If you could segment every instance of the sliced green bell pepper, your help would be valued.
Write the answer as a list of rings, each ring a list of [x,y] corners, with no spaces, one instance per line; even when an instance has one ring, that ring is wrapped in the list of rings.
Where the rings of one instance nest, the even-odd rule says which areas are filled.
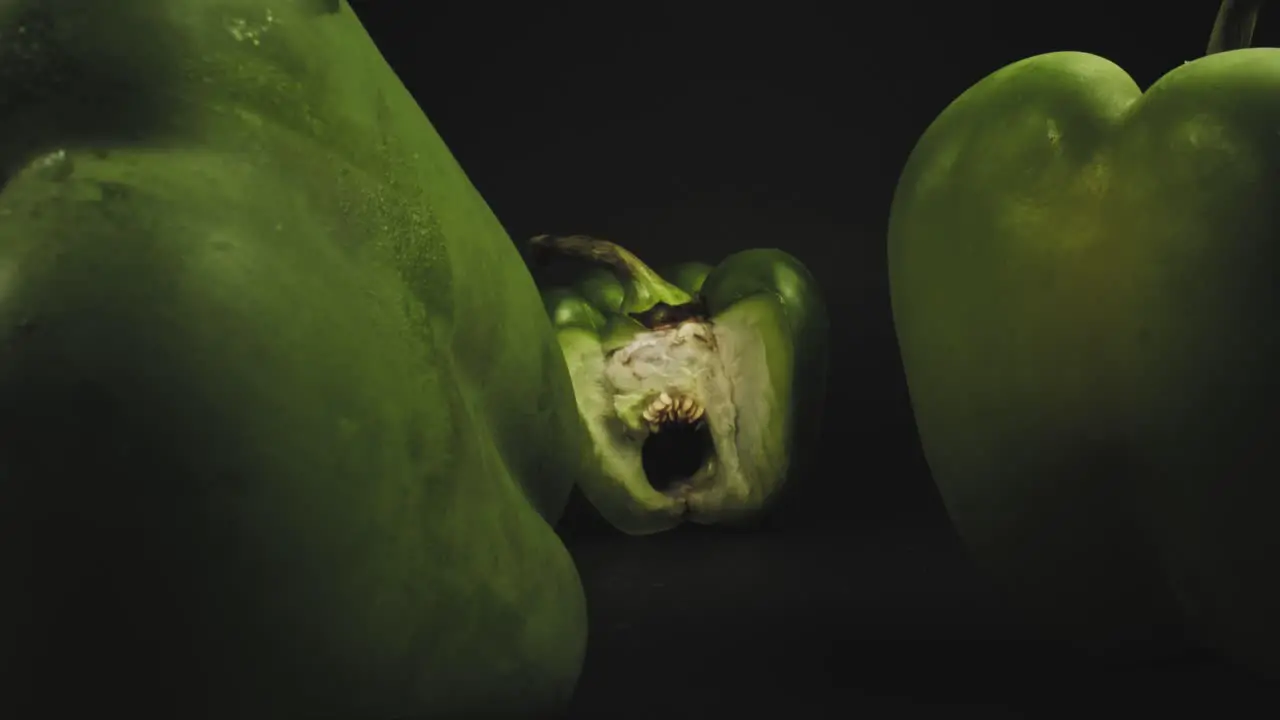
[[[927,460],[953,520],[977,559],[1049,624],[1091,641],[1143,642],[1180,619],[1195,637],[1257,667],[1280,673],[1280,587],[1273,578],[1280,537],[1274,514],[1280,503],[1280,456],[1272,452],[1280,360],[1280,230],[1274,197],[1280,177],[1280,50],[1235,49],[1248,42],[1260,4],[1224,2],[1207,56],[1173,69],[1144,93],[1120,67],[1093,55],[1063,52],[1032,57],[1001,69],[967,90],[934,121],[915,148],[897,186],[888,237],[893,314]]]
[[[584,658],[586,614],[579,576],[552,527],[591,451],[560,351],[520,254],[345,3],[307,0],[1,0],[0,22],[0,565],[0,716],[19,718],[81,699],[102,715],[201,719],[547,717],[567,704]]]
[[[535,251],[587,258],[610,267],[585,274],[574,286],[548,289],[543,295],[569,368],[580,414],[592,436],[600,469],[580,482],[584,495],[608,522],[626,533],[645,534],[667,530],[686,520],[703,524],[743,525],[758,522],[777,500],[790,479],[802,473],[818,429],[826,377],[828,318],[813,278],[799,261],[781,250],[759,249],[735,253],[715,267],[693,262],[672,268],[666,280],[629,252],[612,243],[581,236],[534,238]]]

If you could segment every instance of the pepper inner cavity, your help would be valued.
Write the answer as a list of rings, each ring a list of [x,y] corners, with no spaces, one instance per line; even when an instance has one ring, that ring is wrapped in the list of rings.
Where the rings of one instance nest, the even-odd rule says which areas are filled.
[[[713,453],[713,440],[703,416],[706,411],[689,397],[671,398],[664,392],[663,397],[670,402],[664,405],[658,400],[659,407],[646,412],[646,420],[650,422],[650,435],[645,439],[641,452],[643,469],[650,484],[660,492],[678,491],[705,466]]]
[[[669,494],[680,494],[713,484],[716,480],[717,454],[721,448],[715,432],[730,427],[728,420],[732,413],[729,390],[717,352],[718,345],[711,322],[687,320],[678,324],[639,334],[625,346],[610,354],[605,369],[607,391],[613,395],[616,413],[641,441],[640,458],[645,477],[654,489]]]

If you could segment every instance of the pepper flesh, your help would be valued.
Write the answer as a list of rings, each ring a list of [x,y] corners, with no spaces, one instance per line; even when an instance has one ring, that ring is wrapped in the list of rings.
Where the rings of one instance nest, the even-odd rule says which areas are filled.
[[[345,3],[226,0],[11,0],[0,7],[0,408],[0,558],[6,569],[0,601],[0,717],[29,717],[80,697],[133,718],[544,717],[568,703],[585,649],[585,603],[573,563],[551,528],[590,452],[561,355],[520,255]]]
[[[670,269],[671,284],[650,270],[638,280],[626,273],[589,272],[573,287],[552,288],[543,295],[570,369],[581,415],[595,441],[600,468],[579,483],[584,494],[606,520],[630,535],[665,531],[685,521],[706,524],[744,525],[760,522],[793,478],[802,473],[819,425],[827,359],[827,316],[813,279],[800,262],[783,251],[759,249],[736,253],[715,267],[692,262]],[[692,399],[695,419],[708,425],[710,450],[703,465],[673,492],[657,489],[643,467],[642,448],[662,429],[645,412],[662,396]],[[684,304],[658,307],[658,297],[684,299]],[[659,290],[636,290],[631,284],[663,283]]]

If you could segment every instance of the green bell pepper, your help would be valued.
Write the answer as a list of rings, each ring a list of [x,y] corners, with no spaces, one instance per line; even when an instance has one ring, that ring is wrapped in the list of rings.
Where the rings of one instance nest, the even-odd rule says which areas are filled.
[[[813,278],[797,259],[778,249],[754,249],[733,254],[715,267],[693,262],[670,269],[667,280],[617,244],[581,236],[539,237],[532,241],[536,252],[582,257],[610,267],[589,272],[573,286],[548,289],[543,296],[572,377],[579,412],[593,439],[600,468],[579,482],[584,495],[609,523],[628,534],[647,534],[667,530],[684,521],[741,526],[757,523],[775,503],[789,480],[802,472],[818,430],[826,376],[828,318]]]
[[[309,0],[1,0],[0,7],[0,438],[0,717],[30,717],[29,702],[48,708],[75,697],[91,698],[98,714],[235,719],[546,716],[567,704],[585,649],[585,602],[574,564],[551,527],[591,456],[565,365],[522,257],[345,3]]]
[[[1280,171],[1280,50],[1234,49],[1249,42],[1259,3],[1224,2],[1207,56],[1173,69],[1144,93],[1122,69],[1097,56],[1066,51],[1033,57],[1001,69],[967,90],[934,121],[910,155],[893,200],[888,253],[894,318],[924,450],[951,517],[976,558],[1041,617],[1088,640],[1132,647],[1162,625],[1178,621],[1197,639],[1259,667],[1280,671],[1279,589],[1272,576],[1280,544],[1274,509],[1280,505],[1280,460],[1269,449],[1280,391],[1274,375],[1280,364],[1279,234],[1273,197]]]

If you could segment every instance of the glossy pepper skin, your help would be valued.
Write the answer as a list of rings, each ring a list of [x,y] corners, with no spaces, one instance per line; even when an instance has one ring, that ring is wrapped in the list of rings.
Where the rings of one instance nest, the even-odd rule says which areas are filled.
[[[1144,93],[1121,68],[1092,54],[1056,53],[1020,60],[977,83],[944,111],[918,142],[899,181],[892,211],[889,250],[893,312],[919,430],[932,472],[952,518],[977,559],[1044,620],[1092,643],[1140,643],[1179,620],[1194,639],[1271,673],[1280,668],[1275,559],[1280,553],[1275,507],[1280,506],[1280,458],[1272,451],[1280,358],[1280,240],[1273,198],[1280,168],[1280,50],[1246,49],[1213,54],[1173,69]]]
[[[4,0],[0,8],[0,448],[0,717],[33,717],[90,698],[97,713],[151,719],[544,717],[565,705],[579,673],[585,645],[585,601],[573,563],[551,528],[590,454],[562,357],[521,256],[345,3],[227,0]]]
[[[821,419],[827,365],[828,317],[816,284],[806,268],[794,257],[777,249],[754,249],[733,254],[715,266],[691,262],[671,268],[660,276],[635,259],[627,272],[591,270],[572,286],[547,289],[543,297],[565,355],[578,397],[580,414],[595,439],[600,468],[579,483],[585,496],[607,521],[624,532],[640,535],[668,530],[684,521],[741,526],[759,523],[792,480],[805,472]],[[640,464],[640,447],[652,436],[639,424],[627,429],[631,404],[616,387],[602,393],[601,367],[654,335],[654,328],[679,327],[686,323],[706,325],[719,340],[718,353],[725,361],[734,403],[720,416],[710,404],[704,419],[715,435],[723,424],[736,440],[716,441],[714,452],[722,468],[729,465],[727,455],[736,455],[740,474],[731,481],[717,480],[707,489],[674,494],[654,488]],[[645,398],[667,387],[657,383]]]

